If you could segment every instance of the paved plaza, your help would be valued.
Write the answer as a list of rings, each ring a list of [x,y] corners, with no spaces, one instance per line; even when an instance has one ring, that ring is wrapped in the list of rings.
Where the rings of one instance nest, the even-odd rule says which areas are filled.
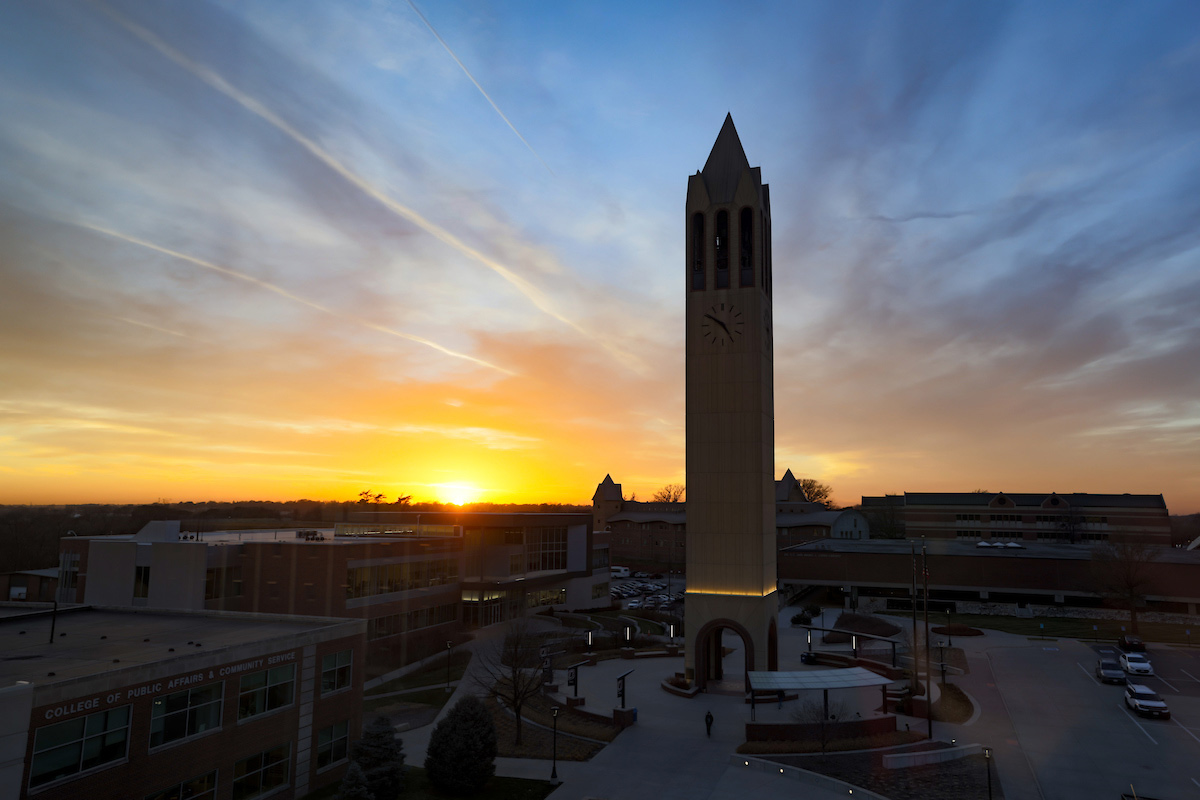
[[[1200,738],[1191,721],[1200,720],[1200,682],[1167,678],[1177,694],[1159,686],[1180,723],[1138,720],[1120,709],[1120,687],[1098,685],[1087,673],[1099,646],[1072,641],[1044,641],[990,631],[983,637],[954,639],[966,654],[971,673],[951,678],[974,700],[978,713],[965,725],[934,723],[934,739],[993,747],[996,782],[1007,800],[1069,800],[1120,795],[1135,780],[1140,795],[1168,798],[1200,796]],[[550,796],[556,800],[730,800],[752,796],[759,800],[806,798],[821,800],[850,797],[849,787],[837,788],[799,779],[795,775],[749,768],[735,756],[751,712],[740,695],[703,694],[688,700],[663,691],[659,683],[683,668],[683,657],[608,661],[580,669],[580,695],[587,698],[587,709],[606,714],[616,703],[616,676],[632,668],[627,681],[627,706],[638,708],[638,720],[588,762],[558,762],[557,771],[563,785]],[[789,626],[794,607],[779,612],[780,670],[802,669],[799,655],[807,648],[805,631]],[[549,760],[497,758],[497,775],[547,779],[552,768]],[[1151,656],[1183,675],[1199,675],[1200,653],[1152,650]],[[409,764],[422,764],[433,724],[401,733]],[[757,721],[790,721],[795,700],[777,710],[775,702],[757,705]],[[727,674],[740,673],[743,654],[736,636],[725,643],[739,647],[725,659]],[[899,727],[925,731],[926,720],[900,716]],[[473,691],[473,682],[464,679],[442,715],[462,692]],[[715,720],[711,738],[705,736],[704,715],[711,710]],[[831,625],[838,612],[829,610],[814,625]],[[856,788],[853,797],[872,797]],[[482,635],[499,635],[501,626]]]

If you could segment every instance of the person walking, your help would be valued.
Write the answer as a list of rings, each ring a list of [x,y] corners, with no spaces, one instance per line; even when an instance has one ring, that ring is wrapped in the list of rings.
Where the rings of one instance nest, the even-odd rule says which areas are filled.
[[[710,710],[705,714],[705,721],[707,736],[711,739],[711,732],[714,718]]]

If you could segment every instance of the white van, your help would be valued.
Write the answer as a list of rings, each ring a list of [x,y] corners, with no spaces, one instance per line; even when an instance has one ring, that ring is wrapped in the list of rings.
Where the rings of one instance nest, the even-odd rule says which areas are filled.
[[[629,578],[631,574],[629,567],[619,566],[610,566],[610,578]]]

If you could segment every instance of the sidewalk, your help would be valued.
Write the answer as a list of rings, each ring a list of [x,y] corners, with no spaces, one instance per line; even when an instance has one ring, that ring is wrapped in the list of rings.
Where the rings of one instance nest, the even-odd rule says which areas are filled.
[[[747,768],[742,761],[730,763],[738,745],[745,740],[744,724],[750,720],[751,709],[742,696],[706,694],[690,699],[670,695],[660,687],[661,681],[683,670],[683,656],[630,661],[614,659],[579,669],[579,695],[586,697],[588,710],[607,714],[616,702],[616,676],[633,669],[626,681],[626,706],[638,709],[638,720],[588,762],[557,762],[557,774],[563,785],[550,796],[555,800],[740,800],[751,795],[757,800],[832,800],[849,796],[848,790],[835,790],[802,782],[793,775]],[[808,647],[801,631],[792,629],[789,621],[794,609],[780,611],[779,624],[780,666],[784,669],[800,668],[798,655]],[[496,758],[497,775],[548,780],[552,766],[549,760]],[[400,733],[408,764],[422,765],[434,724]],[[757,721],[789,720],[795,702],[778,709],[775,703],[759,704],[755,710]],[[479,692],[468,672],[437,719],[441,719],[464,692]],[[743,655],[735,636],[727,644],[739,648],[725,658],[730,673],[740,672]],[[715,720],[711,738],[705,735],[704,715],[711,710]],[[500,632],[486,631],[482,645]]]

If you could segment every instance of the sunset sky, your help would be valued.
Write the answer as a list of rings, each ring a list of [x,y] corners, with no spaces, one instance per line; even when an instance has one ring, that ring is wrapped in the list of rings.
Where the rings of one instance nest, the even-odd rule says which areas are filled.
[[[363,489],[444,501],[587,502],[606,472],[640,498],[684,476],[684,200],[687,176],[701,168],[728,111],[770,190],[774,225],[776,469],[829,482],[840,504],[887,492],[956,490],[1162,493],[1172,513],[1200,512],[1200,3],[658,3],[233,1],[168,3],[16,1],[0,3],[0,503],[353,498]]]

